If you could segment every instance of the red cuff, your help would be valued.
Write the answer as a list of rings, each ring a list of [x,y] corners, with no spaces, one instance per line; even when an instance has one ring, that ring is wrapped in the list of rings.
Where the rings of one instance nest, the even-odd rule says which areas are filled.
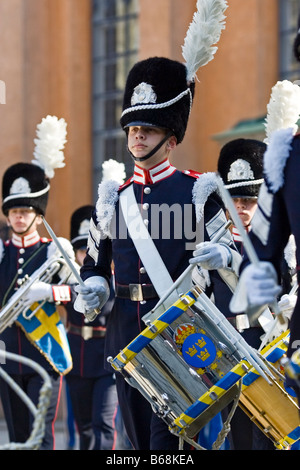
[[[52,287],[53,297],[55,302],[67,302],[71,301],[71,291],[70,286],[66,285],[53,285]]]

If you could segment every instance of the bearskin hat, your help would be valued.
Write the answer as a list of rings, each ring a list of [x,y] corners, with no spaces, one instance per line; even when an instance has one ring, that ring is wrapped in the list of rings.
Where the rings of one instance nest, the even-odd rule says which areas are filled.
[[[123,129],[133,125],[153,126],[170,130],[175,134],[178,144],[183,140],[187,125],[194,95],[194,81],[187,83],[187,70],[185,65],[181,63],[167,58],[159,57],[153,57],[139,62],[135,64],[129,73],[126,84],[123,102],[123,110],[120,122]]]
[[[94,206],[92,205],[86,205],[81,207],[74,211],[71,217],[70,237],[73,248],[76,250],[87,246],[87,241],[89,233],[89,228],[90,220]]]
[[[48,199],[48,195],[50,187],[49,180],[46,176],[44,170],[40,167],[34,164],[28,163],[16,163],[7,169],[3,176],[2,187],[2,211],[7,217],[8,213],[8,210],[15,207],[32,207],[40,214],[44,215],[46,210]]]
[[[257,197],[261,185],[263,181],[263,157],[267,147],[265,143],[257,140],[240,138],[226,143],[221,149],[218,162],[218,171],[232,197],[241,197],[245,198],[252,197]]]
[[[66,142],[66,137],[67,133],[66,128],[67,124],[63,118],[59,119],[55,116],[48,115],[37,125],[34,152],[33,151],[34,158],[31,163],[17,163],[8,168],[4,174],[2,184],[2,211],[7,216],[9,208],[18,207],[32,207],[40,214],[44,215],[46,210],[48,199],[48,194],[50,187],[50,181],[53,177],[57,168],[65,167],[63,150]]]

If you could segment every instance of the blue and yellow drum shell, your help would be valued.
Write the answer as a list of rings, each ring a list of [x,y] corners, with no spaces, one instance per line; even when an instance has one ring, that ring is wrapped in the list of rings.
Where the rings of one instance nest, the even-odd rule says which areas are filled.
[[[296,398],[290,394],[293,391],[285,389],[285,384],[284,371],[280,361],[284,356],[287,350],[289,338],[289,331],[286,331],[264,348],[261,353],[277,371],[276,380],[270,385],[252,369],[243,379],[242,393],[240,399],[240,406],[248,415],[251,419],[274,443],[275,447],[279,449],[286,449],[294,443],[300,438],[300,431],[299,410]]]
[[[241,356],[225,334],[207,316],[196,304],[197,297],[192,290],[183,296],[161,315],[138,336],[111,361],[114,368],[118,371],[125,372],[129,383],[139,389],[159,415],[172,427],[172,431],[179,433],[188,426],[190,428],[196,417],[209,407],[220,397],[226,394],[229,389],[246,373],[241,364]],[[204,397],[203,401],[199,401],[199,397]]]
[[[110,362],[116,371],[124,373],[129,383],[138,389],[151,404],[156,413],[167,423],[173,433],[192,437],[197,434],[202,427],[220,411],[220,402],[223,408],[232,401],[233,392],[242,380],[242,391],[239,404],[255,423],[273,442],[278,449],[285,449],[300,438],[299,413],[297,404],[284,388],[284,380],[280,366],[280,360],[286,352],[289,333],[286,332],[263,349],[262,354],[272,367],[276,367],[278,371],[278,380],[271,385],[244,359],[224,332],[211,319],[205,310],[197,301],[197,294],[192,290],[183,296],[153,322]]]

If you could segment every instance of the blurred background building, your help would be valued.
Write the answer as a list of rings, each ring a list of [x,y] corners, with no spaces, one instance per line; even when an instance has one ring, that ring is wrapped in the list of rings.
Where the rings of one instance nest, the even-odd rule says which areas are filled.
[[[33,154],[36,125],[48,114],[64,118],[68,124],[68,142],[65,148],[65,168],[57,170],[52,182],[47,214],[48,221],[58,235],[69,237],[69,222],[71,213],[80,205],[96,202],[103,160],[113,158],[125,163],[129,175],[133,165],[127,153],[124,135],[119,124],[125,80],[130,67],[138,60],[157,55],[182,61],[181,49],[186,32],[196,9],[196,0],[0,0],[0,179],[8,166],[19,161],[31,162]],[[264,120],[272,86],[279,80],[287,79],[292,80],[300,79],[300,69],[292,54],[292,44],[297,28],[300,0],[228,0],[226,27],[222,34],[214,60],[198,71],[195,99],[185,139],[177,148],[173,162],[180,169],[193,169],[201,171],[215,171],[220,147],[227,141],[237,137],[264,138]]]

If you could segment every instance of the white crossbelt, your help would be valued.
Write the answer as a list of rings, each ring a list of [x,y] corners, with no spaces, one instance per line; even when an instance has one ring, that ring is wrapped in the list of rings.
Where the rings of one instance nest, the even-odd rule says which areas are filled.
[[[133,190],[133,184],[120,193],[120,205],[127,228],[130,236],[140,257],[148,275],[159,297],[162,297],[172,285],[173,281],[156,247],[142,218]],[[171,293],[167,300],[167,306],[165,302],[164,307],[167,308],[177,300],[178,300],[178,292],[175,291]]]

